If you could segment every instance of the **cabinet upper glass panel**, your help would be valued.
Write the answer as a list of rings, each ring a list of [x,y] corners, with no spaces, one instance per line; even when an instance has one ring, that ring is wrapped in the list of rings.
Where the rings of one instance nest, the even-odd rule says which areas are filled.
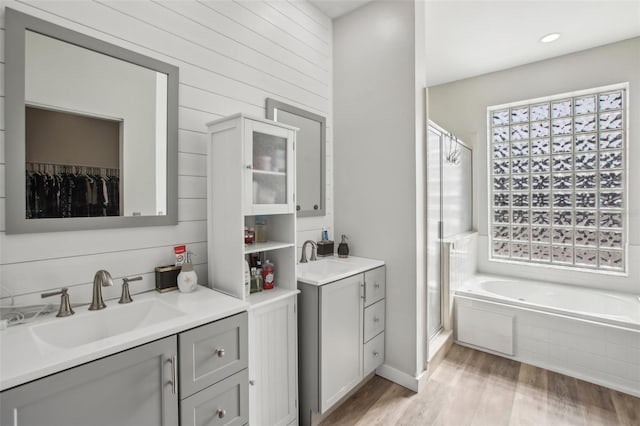
[[[246,215],[295,213],[295,161],[294,146],[296,138],[296,128],[264,120],[244,118],[244,156],[246,163],[246,169],[244,177],[244,209]]]
[[[253,160],[253,192],[253,204],[286,204],[289,189],[287,183],[287,139],[285,138],[254,131],[252,135],[253,141],[253,150],[252,154]]]

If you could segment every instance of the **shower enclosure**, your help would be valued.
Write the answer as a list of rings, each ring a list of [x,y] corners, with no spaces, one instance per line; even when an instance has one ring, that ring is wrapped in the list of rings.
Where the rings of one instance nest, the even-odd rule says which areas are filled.
[[[443,304],[443,292],[441,267],[442,241],[457,234],[472,230],[472,150],[459,139],[431,121],[429,121],[427,145],[427,290],[427,327],[429,339],[434,337],[443,329],[443,317],[446,313]]]

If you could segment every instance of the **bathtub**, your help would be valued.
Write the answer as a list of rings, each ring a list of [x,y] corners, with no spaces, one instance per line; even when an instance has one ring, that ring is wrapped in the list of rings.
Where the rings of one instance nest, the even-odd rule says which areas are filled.
[[[615,389],[640,397],[640,300],[638,295],[610,292],[551,283],[514,279],[485,275],[476,275],[459,286],[455,293],[455,338],[458,343],[500,355]]]

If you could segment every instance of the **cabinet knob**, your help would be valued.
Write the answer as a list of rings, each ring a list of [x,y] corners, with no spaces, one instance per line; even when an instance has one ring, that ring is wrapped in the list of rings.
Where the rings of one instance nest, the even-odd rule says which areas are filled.
[[[221,358],[225,356],[225,349],[217,349],[213,352],[220,358]]]
[[[248,169],[252,169],[253,168],[251,164],[247,164],[246,167]]]
[[[249,380],[249,384],[252,386],[256,385],[255,384],[255,381],[253,380]]]
[[[220,419],[224,418],[226,414],[226,410],[222,408],[218,408],[216,412],[217,417]]]
[[[376,282],[374,285],[375,290],[376,289],[379,289],[380,288],[380,284]]]
[[[373,353],[373,357],[377,357],[379,356],[379,352],[378,351],[374,351]]]
[[[377,317],[373,317],[373,322],[375,323],[377,323],[381,320]]]

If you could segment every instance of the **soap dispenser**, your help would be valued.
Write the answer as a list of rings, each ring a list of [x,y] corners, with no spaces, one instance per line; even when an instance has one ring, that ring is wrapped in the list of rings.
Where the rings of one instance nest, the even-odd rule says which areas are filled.
[[[349,248],[347,243],[346,240],[348,240],[347,236],[343,234],[341,237],[341,242],[338,246],[337,252],[339,257],[342,258],[347,258],[349,254]]]
[[[197,275],[195,271],[191,262],[191,252],[187,252],[186,256],[186,260],[182,267],[181,271],[177,278],[177,282],[179,290],[184,293],[189,293],[193,291],[197,288]]]

